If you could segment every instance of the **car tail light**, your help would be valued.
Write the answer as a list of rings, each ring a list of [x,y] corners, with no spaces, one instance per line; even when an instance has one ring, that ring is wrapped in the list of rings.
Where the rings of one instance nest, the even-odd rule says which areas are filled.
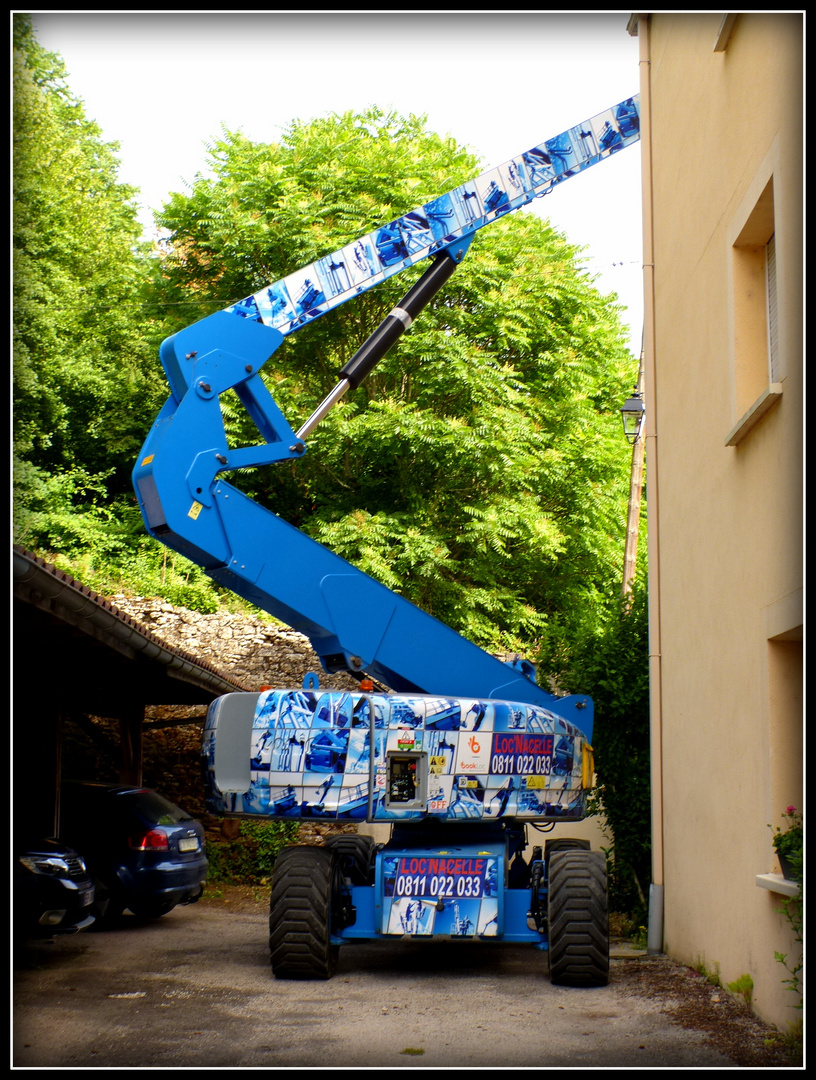
[[[129,844],[132,849],[141,851],[168,850],[169,846],[168,838],[165,832],[159,829],[153,829],[144,833],[140,833],[130,838]]]

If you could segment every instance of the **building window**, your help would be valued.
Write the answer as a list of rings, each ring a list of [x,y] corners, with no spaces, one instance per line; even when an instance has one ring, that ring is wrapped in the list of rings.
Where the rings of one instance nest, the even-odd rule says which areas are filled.
[[[781,396],[776,283],[776,251],[774,229],[774,202],[773,181],[771,177],[740,229],[731,249],[731,294],[733,310],[733,351],[736,424],[726,439],[726,445],[735,445],[742,440]]]

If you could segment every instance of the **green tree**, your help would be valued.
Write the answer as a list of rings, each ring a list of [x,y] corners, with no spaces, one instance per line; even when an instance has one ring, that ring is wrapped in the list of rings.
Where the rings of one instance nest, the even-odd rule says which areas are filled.
[[[143,291],[149,279],[147,252],[141,241],[133,189],[117,180],[116,145],[103,140],[98,126],[86,118],[83,105],[68,89],[63,61],[38,45],[29,15],[15,15],[13,93],[14,119],[13,189],[14,427],[16,539],[34,546],[57,548],[94,542],[96,526],[105,525],[105,503],[129,490],[130,469],[142,439],[160,403],[155,377],[155,342],[149,340],[143,317]]]
[[[617,407],[634,375],[614,297],[602,297],[577,265],[579,252],[545,222],[519,211],[481,231],[453,279],[363,385],[345,398],[313,435],[305,461],[240,477],[241,486],[293,523],[475,641],[490,648],[527,651],[555,614],[568,619],[595,613],[616,590],[620,579],[629,457],[618,432]],[[210,176],[199,176],[189,194],[175,194],[158,219],[170,235],[161,267],[160,293],[187,324],[334,250],[479,173],[478,162],[454,141],[426,131],[424,118],[371,110],[289,125],[277,144],[259,145],[228,131],[210,148]],[[336,382],[336,373],[421,272],[421,266],[394,278],[290,336],[265,367],[265,378],[295,428]],[[238,444],[258,441],[233,402],[224,401],[229,436]]]

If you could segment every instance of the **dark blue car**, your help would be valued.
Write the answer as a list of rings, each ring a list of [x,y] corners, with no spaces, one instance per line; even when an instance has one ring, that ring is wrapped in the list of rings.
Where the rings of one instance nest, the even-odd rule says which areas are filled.
[[[196,902],[203,893],[208,865],[204,849],[204,831],[202,825],[183,810],[153,790],[119,785],[101,785],[86,783],[63,783],[60,802],[60,837],[78,850],[85,859],[96,889],[94,909],[99,924],[112,923],[127,909],[139,918],[157,918],[169,912],[178,905]]]
[[[94,900],[94,888],[83,859],[77,852],[54,839],[43,839],[24,844],[16,851],[13,878],[13,924],[16,936],[21,939],[76,932],[85,929],[95,923],[92,908]]]

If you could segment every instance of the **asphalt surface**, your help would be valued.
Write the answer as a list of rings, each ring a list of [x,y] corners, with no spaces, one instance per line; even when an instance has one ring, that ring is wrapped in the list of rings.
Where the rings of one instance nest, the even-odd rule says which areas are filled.
[[[477,1067],[739,1067],[698,1033],[676,1025],[662,1010],[666,1002],[629,994],[627,974],[639,958],[613,959],[609,986],[595,990],[554,987],[548,979],[546,954],[529,947],[473,943],[400,941],[344,946],[337,975],[328,982],[279,982],[271,976],[267,948],[266,909],[262,906],[204,903],[176,910],[156,922],[141,924],[126,915],[120,928],[26,943],[15,952],[13,988],[13,1066],[79,1068],[133,1067],[400,1068]]]

